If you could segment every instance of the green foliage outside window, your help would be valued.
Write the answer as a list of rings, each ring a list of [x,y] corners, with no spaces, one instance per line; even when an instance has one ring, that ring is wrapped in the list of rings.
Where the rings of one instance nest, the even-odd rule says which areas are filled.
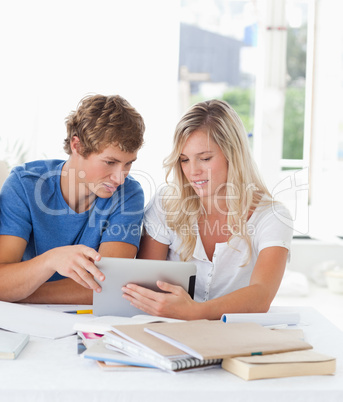
[[[286,90],[284,114],[284,126],[283,149],[283,159],[302,159],[303,157],[304,112],[305,98],[305,88],[299,88],[291,87]]]
[[[304,119],[305,89],[301,87],[287,87],[285,94],[284,123],[283,152],[282,159],[302,159],[303,155],[303,141]],[[229,103],[236,111],[240,117],[245,127],[248,134],[252,133],[253,140],[254,124],[254,91],[250,89],[235,88],[227,91],[222,95],[222,99]],[[192,103],[198,102],[205,99],[198,95],[192,98]]]
[[[253,90],[249,89],[244,89],[236,88],[223,93],[223,99],[233,107],[240,117],[246,129],[247,133],[252,133],[254,126],[254,100],[255,94]]]

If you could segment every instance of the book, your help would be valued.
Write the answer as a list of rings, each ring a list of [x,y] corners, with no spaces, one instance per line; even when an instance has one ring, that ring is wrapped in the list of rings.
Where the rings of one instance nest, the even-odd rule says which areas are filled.
[[[336,369],[336,359],[330,356],[318,353],[312,350],[305,350],[301,351],[297,351],[259,356],[255,356],[228,358],[223,359],[222,364],[222,368],[246,380],[250,380],[287,377],[296,376],[323,375],[327,375],[334,374]]]
[[[82,342],[86,348],[89,347],[99,339],[102,338],[103,335],[95,333],[92,333],[79,331],[77,332],[77,336],[79,339],[80,337]]]
[[[198,359],[163,341],[144,331],[146,324],[137,324],[135,325],[122,325],[114,326],[111,331],[106,332],[104,336],[104,342],[112,345],[132,356],[135,356],[163,370],[174,372],[193,369],[202,369],[216,366],[220,366],[222,359]]]
[[[258,354],[267,354],[299,350],[311,349],[313,347],[309,343],[295,337],[269,329],[255,323],[225,323],[220,320],[196,320],[192,321],[173,323],[163,323],[145,324],[145,331],[199,359],[215,359],[228,357],[243,356]]]
[[[81,355],[83,358],[106,362],[111,363],[115,363],[120,365],[142,367],[156,368],[156,367],[139,358],[127,355],[128,354],[123,353],[116,348],[103,342],[103,338],[99,339],[84,351]]]
[[[237,313],[223,314],[221,318],[222,321],[228,323],[251,322],[266,326],[285,324],[288,325],[297,325],[300,321],[300,313],[278,313],[268,312],[266,313]]]
[[[16,333],[7,331],[0,330],[0,359],[15,359],[22,351],[29,341],[29,335],[20,333]]]
[[[102,338],[103,335],[98,334],[94,333],[89,333],[78,331],[77,334],[77,354],[81,354],[88,348],[95,343],[98,339]]]
[[[97,364],[100,369],[104,371],[147,371],[156,370],[156,368],[145,367],[141,366],[127,365],[111,362],[103,361],[97,361]]]

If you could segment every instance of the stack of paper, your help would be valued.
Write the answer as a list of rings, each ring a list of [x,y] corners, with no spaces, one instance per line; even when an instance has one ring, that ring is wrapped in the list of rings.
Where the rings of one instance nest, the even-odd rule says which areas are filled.
[[[103,369],[111,369],[110,363],[115,367],[148,369],[157,368],[172,372],[178,372],[187,370],[220,367],[247,380],[251,379],[316,374],[332,374],[335,370],[335,359],[329,356],[321,355],[311,350],[312,346],[303,340],[303,333],[300,329],[286,330],[271,330],[253,322],[233,323],[226,323],[221,320],[197,320],[193,321],[159,322],[150,322],[126,325],[112,325],[110,331],[105,331],[104,335],[94,343],[83,353],[83,357],[108,363],[102,363]]]
[[[131,318],[114,316],[109,316],[97,317],[86,322],[75,324],[74,328],[78,334],[78,350],[84,358],[96,360],[99,366],[104,370],[138,370],[155,369],[160,368],[166,370],[179,371],[179,368],[175,362],[179,357],[180,354],[185,357],[190,361],[196,360],[179,350],[177,352],[177,356],[171,356],[175,353],[175,348],[171,347],[171,354],[167,356],[158,355],[157,359],[162,361],[161,365],[157,364],[156,355],[159,352],[150,351],[150,358],[142,358],[140,349],[142,345],[138,347],[133,339],[126,340],[128,347],[122,344],[124,339],[114,332],[116,327],[125,328],[130,327],[134,328],[133,332],[135,337],[139,335],[145,337],[151,338],[156,345],[156,338],[149,335],[144,332],[145,324],[153,322],[181,322],[181,320],[145,315],[138,315]],[[120,348],[114,346],[120,342]],[[134,354],[132,351],[133,346],[136,349]],[[163,342],[168,350],[170,347]],[[220,364],[221,360],[215,363]],[[107,334],[103,338],[102,334]],[[161,342],[157,339],[157,343]],[[182,367],[186,365],[183,363]]]
[[[126,325],[113,325],[111,331],[106,331],[102,338],[83,353],[83,357],[97,360],[123,364],[133,364],[137,366],[151,366],[172,372],[218,366],[222,363],[222,359],[229,357],[257,354],[262,354],[298,350],[310,349],[312,346],[302,340],[290,337],[282,333],[275,332],[253,323],[226,324],[222,321],[197,320],[197,321],[158,322]],[[133,359],[124,358],[123,353]]]
[[[132,324],[130,325],[123,325],[113,326],[111,331],[106,332],[104,336],[92,344],[82,353],[82,357],[113,364],[144,368],[156,368],[172,372],[177,372],[197,368],[206,368],[221,365],[221,359],[208,359],[210,360],[197,359],[192,356],[185,353],[181,350],[165,342],[160,340],[144,331],[146,324]],[[107,365],[106,369],[111,369]],[[103,364],[101,368],[105,368]]]
[[[157,324],[139,324],[141,325],[117,326],[113,327],[113,330],[105,333],[104,341],[127,353],[135,356],[159,368],[169,371],[177,371],[202,367],[202,368],[215,366],[221,364],[221,357],[207,359],[197,358],[170,344],[153,336],[145,331],[147,325],[159,325]]]

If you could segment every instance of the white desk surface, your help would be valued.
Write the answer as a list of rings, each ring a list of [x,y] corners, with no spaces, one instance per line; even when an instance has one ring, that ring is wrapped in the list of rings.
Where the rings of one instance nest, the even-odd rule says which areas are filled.
[[[335,356],[337,360],[337,373],[332,376],[312,376],[257,380],[247,382],[219,368],[186,373],[171,374],[160,371],[112,372],[102,371],[94,361],[83,359],[77,354],[76,335],[54,340],[32,337],[29,343],[16,360],[0,360],[0,402],[25,401],[46,402],[77,402],[112,401],[149,402],[153,401],[172,402],[193,401],[200,402],[219,401],[270,402],[302,402],[331,401],[343,402],[343,332],[314,309],[310,307],[272,307],[278,311],[298,311],[301,315],[301,323],[298,327],[304,329],[305,339],[319,352]]]

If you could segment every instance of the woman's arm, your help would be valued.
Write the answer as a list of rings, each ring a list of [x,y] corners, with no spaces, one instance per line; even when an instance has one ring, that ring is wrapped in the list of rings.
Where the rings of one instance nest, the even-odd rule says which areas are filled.
[[[191,299],[187,292],[180,287],[161,282],[157,283],[160,289],[170,293],[162,293],[156,292],[131,284],[127,285],[124,289],[124,297],[130,301],[134,306],[149,314],[159,316],[169,317],[189,320],[196,319],[220,319],[222,314],[227,313],[248,313],[267,312],[275,296],[281,282],[286,264],[288,252],[287,248],[279,247],[269,247],[262,250],[259,255],[254,268],[249,285],[226,295],[205,302],[199,303]]]
[[[168,252],[169,246],[165,244],[159,242],[155,240],[145,232],[143,232],[140,243],[139,251],[136,258],[143,259],[166,260]]]

